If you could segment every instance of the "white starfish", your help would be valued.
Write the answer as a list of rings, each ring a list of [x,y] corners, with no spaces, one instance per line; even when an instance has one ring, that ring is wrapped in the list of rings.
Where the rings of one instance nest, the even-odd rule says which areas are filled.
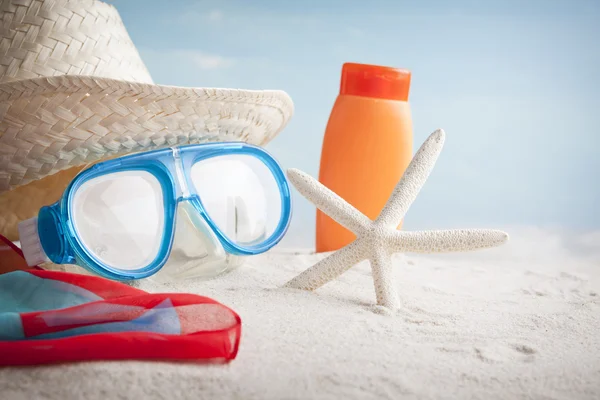
[[[508,235],[500,230],[478,229],[445,230],[437,231],[401,231],[396,229],[431,172],[442,149],[446,134],[440,129],[431,134],[414,156],[377,219],[372,221],[343,199],[307,174],[297,169],[288,169],[287,174],[289,179],[301,194],[337,222],[354,233],[357,237],[354,241],[320,261],[288,282],[285,287],[309,290],[315,290],[343,273],[357,263],[366,259],[370,260],[378,305],[393,309],[399,308],[400,302],[393,281],[391,255],[396,252],[432,253],[437,252],[466,251],[497,246],[508,240]]]

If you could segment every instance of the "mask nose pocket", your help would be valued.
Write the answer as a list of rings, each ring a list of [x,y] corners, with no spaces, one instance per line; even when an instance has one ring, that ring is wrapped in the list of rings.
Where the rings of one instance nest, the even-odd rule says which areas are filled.
[[[225,272],[243,263],[241,258],[227,253],[211,229],[189,201],[183,201],[178,205],[173,244],[169,258],[161,270],[149,279],[163,282],[191,278],[201,278],[208,279]]]

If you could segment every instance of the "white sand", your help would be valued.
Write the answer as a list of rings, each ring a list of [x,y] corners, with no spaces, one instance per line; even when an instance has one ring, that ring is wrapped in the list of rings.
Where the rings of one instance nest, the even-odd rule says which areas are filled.
[[[113,398],[262,399],[600,399],[600,233],[568,238],[543,231],[506,229],[511,235],[511,242],[502,248],[460,255],[412,256],[397,258],[398,285],[404,306],[401,312],[391,315],[373,307],[374,295],[368,264],[359,265],[313,294],[276,288],[314,262],[320,256],[275,254],[257,257],[233,273],[208,282],[193,281],[167,288],[145,282],[142,287],[149,290],[192,292],[210,296],[230,306],[242,316],[243,336],[238,358],[227,366],[204,366],[137,362],[91,363],[61,366],[0,369],[0,399],[109,399]]]

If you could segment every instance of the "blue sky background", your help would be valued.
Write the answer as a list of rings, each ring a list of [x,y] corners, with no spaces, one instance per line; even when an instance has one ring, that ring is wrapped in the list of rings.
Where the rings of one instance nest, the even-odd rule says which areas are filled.
[[[286,167],[297,167],[317,177],[322,139],[327,120],[338,91],[341,65],[348,61],[394,66],[409,69],[413,74],[410,100],[413,114],[415,149],[438,126],[447,130],[446,146],[431,176],[406,218],[405,229],[524,225],[581,230],[600,229],[600,174],[600,2],[596,0],[498,1],[469,0],[439,1],[324,0],[318,1],[225,0],[221,1],[185,0],[113,0],[156,83],[172,85],[286,90],[295,102],[296,112],[287,128],[267,147]],[[295,218],[284,244],[291,246],[313,246],[315,208],[295,192]]]

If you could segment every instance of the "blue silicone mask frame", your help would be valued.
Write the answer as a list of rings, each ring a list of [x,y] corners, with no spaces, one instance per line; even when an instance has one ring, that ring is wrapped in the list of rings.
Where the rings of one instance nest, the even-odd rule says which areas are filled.
[[[135,154],[99,163],[79,173],[69,185],[60,200],[52,205],[41,208],[37,220],[38,235],[43,249],[49,259],[56,264],[77,264],[97,274],[110,279],[122,281],[146,278],[158,272],[166,263],[173,245],[177,207],[180,202],[188,201],[212,230],[226,252],[235,255],[254,255],[265,252],[277,244],[285,235],[291,219],[292,207],[289,187],[283,171],[275,159],[266,151],[256,146],[237,142],[225,142],[182,146]],[[135,170],[147,171],[156,177],[162,187],[164,210],[164,230],[157,256],[148,266],[135,270],[122,270],[105,264],[86,249],[79,237],[70,217],[73,197],[79,187],[88,180],[111,173]],[[190,177],[190,169],[196,162],[217,156],[226,155],[246,155],[254,157],[263,162],[272,173],[279,188],[281,203],[281,217],[273,233],[262,242],[246,246],[242,246],[231,241],[212,220],[205,210]]]

